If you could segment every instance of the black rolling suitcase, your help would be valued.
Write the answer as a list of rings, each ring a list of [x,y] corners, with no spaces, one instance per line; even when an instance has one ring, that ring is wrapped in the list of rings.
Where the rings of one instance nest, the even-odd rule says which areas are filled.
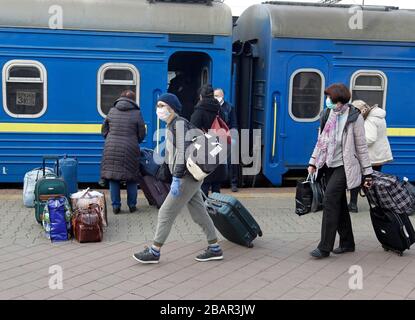
[[[169,184],[156,179],[155,177],[148,175],[139,177],[139,181],[140,188],[143,192],[146,198],[151,206],[155,206],[159,209],[161,207],[170,191],[170,186]]]
[[[250,248],[253,247],[252,241],[258,236],[262,236],[261,228],[249,212],[235,197],[219,193],[214,193],[209,197],[205,197],[205,204],[208,212],[215,226],[218,230],[227,240]]]
[[[370,192],[364,190],[370,206],[370,215],[373,227],[377,238],[385,251],[392,251],[397,253],[402,256],[403,252],[408,249],[415,241],[415,232],[411,222],[407,214],[399,214],[383,208],[379,204],[378,197],[375,190]]]

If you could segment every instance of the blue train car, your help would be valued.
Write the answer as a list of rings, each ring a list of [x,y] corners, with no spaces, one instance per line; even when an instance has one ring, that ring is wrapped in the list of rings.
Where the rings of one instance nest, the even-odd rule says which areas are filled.
[[[147,136],[144,146],[153,147],[159,142],[153,140],[153,133],[160,125],[155,114],[155,103],[159,94],[166,91],[171,80],[180,73],[185,74],[187,81],[193,85],[189,90],[193,96],[200,85],[210,82],[230,93],[232,54],[232,17],[230,8],[223,4],[209,1],[176,1],[172,2],[137,0],[110,1],[90,0],[2,0],[0,14],[0,56],[1,80],[0,100],[2,104],[0,111],[0,182],[22,182],[25,172],[40,165],[42,155],[61,155],[76,156],[79,161],[79,182],[98,182],[103,145],[103,139],[100,134],[101,124],[115,100],[123,90],[130,89],[136,92],[137,99],[147,126]]]
[[[262,173],[275,185],[280,185],[284,174],[294,170],[305,169],[317,138],[319,116],[324,104],[324,88],[333,83],[340,82],[349,85],[352,92],[352,99],[362,99],[371,104],[378,104],[387,111],[388,133],[395,161],[385,166],[385,171],[415,180],[415,109],[413,105],[413,94],[415,90],[415,11],[403,10],[392,7],[353,7],[346,5],[329,6],[317,4],[269,2],[249,7],[237,21],[234,30],[234,51],[239,63],[237,101],[242,127],[262,130]]]

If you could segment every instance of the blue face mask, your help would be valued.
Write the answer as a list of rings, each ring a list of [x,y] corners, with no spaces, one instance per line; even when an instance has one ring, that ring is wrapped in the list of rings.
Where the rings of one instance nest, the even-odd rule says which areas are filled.
[[[327,97],[326,102],[326,104],[327,108],[331,109],[335,109],[336,105],[337,104],[334,104],[330,98],[331,97]]]

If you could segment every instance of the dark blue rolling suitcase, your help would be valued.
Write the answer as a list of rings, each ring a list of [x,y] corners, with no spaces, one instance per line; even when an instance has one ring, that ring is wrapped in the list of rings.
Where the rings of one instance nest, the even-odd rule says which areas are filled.
[[[262,236],[261,228],[246,208],[241,204],[239,200],[232,196],[219,193],[213,193],[210,197],[205,197],[205,204],[208,212],[215,226],[222,235],[228,240],[235,243],[251,248],[253,247],[252,241],[258,236]]]
[[[68,193],[71,194],[78,192],[78,162],[76,158],[71,158],[66,155],[63,158],[59,159],[59,175],[63,178],[67,185],[68,189]]]

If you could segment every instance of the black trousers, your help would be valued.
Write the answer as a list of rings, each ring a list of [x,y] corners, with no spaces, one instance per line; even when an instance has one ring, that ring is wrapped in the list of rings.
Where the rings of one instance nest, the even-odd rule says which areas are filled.
[[[329,168],[325,166],[322,169],[327,183],[324,198],[324,204],[321,233],[321,240],[318,247],[321,251],[332,252],[334,245],[336,236],[336,232],[338,232],[340,237],[340,247],[347,248],[354,248],[355,245],[350,215],[348,210],[346,194],[347,185],[344,165],[336,168]]]
[[[350,203],[353,204],[357,205],[358,197],[359,192],[361,188],[359,187],[358,187],[351,190],[350,191]],[[378,166],[372,166],[372,169],[375,171],[381,172],[382,166],[382,165]]]

